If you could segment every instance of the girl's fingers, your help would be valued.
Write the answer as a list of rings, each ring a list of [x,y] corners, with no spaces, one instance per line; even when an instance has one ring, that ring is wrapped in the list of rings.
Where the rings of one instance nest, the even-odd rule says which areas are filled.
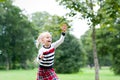
[[[62,26],[62,30],[65,32],[67,29],[67,25],[65,24]]]

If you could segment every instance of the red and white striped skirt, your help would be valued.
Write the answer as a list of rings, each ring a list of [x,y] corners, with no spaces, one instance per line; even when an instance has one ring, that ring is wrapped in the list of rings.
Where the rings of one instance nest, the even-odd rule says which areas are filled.
[[[35,80],[59,80],[53,68],[47,69],[41,68],[39,67],[37,75],[37,79]]]

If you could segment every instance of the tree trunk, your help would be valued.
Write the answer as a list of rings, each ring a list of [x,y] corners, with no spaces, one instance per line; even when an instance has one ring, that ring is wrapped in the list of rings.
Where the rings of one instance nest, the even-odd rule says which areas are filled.
[[[95,34],[96,36],[95,30],[95,26],[93,26],[92,29],[92,38],[93,50],[94,61],[95,71],[95,80],[99,80],[99,66],[97,54],[96,45],[96,41]]]
[[[9,70],[10,69],[9,62],[9,58],[7,53],[6,58],[6,70]]]

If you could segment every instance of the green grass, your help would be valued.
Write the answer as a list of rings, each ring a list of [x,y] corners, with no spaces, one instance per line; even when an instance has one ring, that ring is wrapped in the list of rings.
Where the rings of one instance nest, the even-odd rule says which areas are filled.
[[[0,80],[35,80],[36,78],[37,69],[32,69],[34,70],[12,70],[6,71],[0,70]],[[95,80],[94,77],[94,69],[85,68],[83,69],[78,73],[72,74],[57,74],[60,79],[63,80]],[[108,68],[104,68],[100,70],[100,80],[120,80],[120,76],[115,76],[112,71],[111,72]]]
[[[95,80],[94,76],[95,78],[94,69],[91,69],[86,68],[82,69],[79,73],[75,74],[59,74],[59,76],[61,80]],[[109,68],[104,68],[100,70],[100,74],[99,77],[100,75],[100,80],[120,80],[120,76],[115,76],[112,71],[109,70]]]

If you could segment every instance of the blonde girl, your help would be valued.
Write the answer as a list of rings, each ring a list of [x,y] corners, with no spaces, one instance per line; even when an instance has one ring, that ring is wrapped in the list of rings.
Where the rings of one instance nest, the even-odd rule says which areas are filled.
[[[37,39],[36,47],[38,47],[41,43],[41,47],[38,52],[37,60],[39,64],[39,70],[38,68],[37,79],[35,80],[59,80],[59,79],[56,74],[53,68],[54,60],[55,51],[58,46],[62,43],[63,43],[65,37],[65,33],[67,29],[67,28],[66,24],[64,24],[61,29],[62,29],[61,35],[60,39],[55,42],[52,43],[52,35],[48,32],[44,32],[39,35]]]

